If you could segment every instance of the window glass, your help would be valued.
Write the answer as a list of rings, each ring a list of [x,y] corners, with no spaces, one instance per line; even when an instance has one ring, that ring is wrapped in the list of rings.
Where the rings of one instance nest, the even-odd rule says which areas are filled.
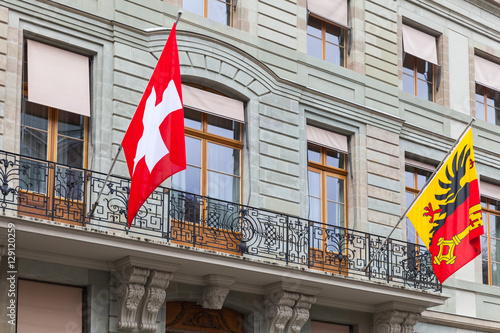
[[[342,28],[319,19],[313,16],[309,16],[308,20],[307,35],[307,50],[308,54],[327,61],[341,66],[345,66],[345,30]]]
[[[230,26],[231,24],[230,20],[231,14],[231,1],[212,0],[208,0],[207,17],[213,20],[226,25]]]
[[[229,119],[223,118],[208,114],[208,123],[207,132],[214,134],[230,139],[236,140],[240,140],[240,123],[233,121]]]
[[[321,151],[320,147],[310,145],[308,148],[308,160],[313,162],[320,163],[321,163],[321,155],[320,151]]]
[[[321,221],[333,226],[345,226],[345,193],[346,189],[345,162],[345,154],[333,151],[326,148],[308,144],[308,151],[309,164],[308,177],[309,215],[309,219],[316,221]]]
[[[476,118],[486,121],[493,124],[500,125],[500,92],[494,90],[483,86],[479,84],[476,84],[476,92],[475,96],[476,108]]]
[[[48,107],[41,105],[25,101],[25,113],[21,116],[25,119],[22,120],[24,125],[30,127],[45,131],[48,131],[49,117],[49,111]]]
[[[204,16],[204,0],[183,0],[183,9],[190,11],[198,15],[203,16]]]

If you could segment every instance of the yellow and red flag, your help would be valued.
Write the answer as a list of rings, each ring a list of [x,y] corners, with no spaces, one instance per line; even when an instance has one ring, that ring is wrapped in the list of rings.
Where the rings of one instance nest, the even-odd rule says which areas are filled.
[[[458,144],[443,163],[427,186],[414,203],[407,216],[432,255],[433,268],[438,280],[442,283],[450,276],[481,253],[480,236],[484,234],[478,180],[474,158],[472,128],[469,128]]]

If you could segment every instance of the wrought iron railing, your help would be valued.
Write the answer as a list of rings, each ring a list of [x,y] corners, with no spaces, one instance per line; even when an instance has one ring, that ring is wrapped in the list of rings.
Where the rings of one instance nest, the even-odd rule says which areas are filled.
[[[384,281],[422,289],[442,290],[434,274],[429,254],[423,247],[391,238],[365,271],[365,266],[383,244],[385,237],[316,222],[288,215],[206,197],[162,187],[157,188],[140,210],[129,230],[126,221],[128,195],[130,179],[113,176],[104,184],[105,174],[26,157],[6,152],[0,152],[0,209],[4,211],[14,211],[18,214],[85,226],[108,232],[121,233],[152,239],[160,239],[176,244],[212,250],[274,263],[280,262],[293,267],[317,269],[347,276],[357,276],[363,279]],[[92,217],[88,218],[88,213],[103,186],[103,195]]]

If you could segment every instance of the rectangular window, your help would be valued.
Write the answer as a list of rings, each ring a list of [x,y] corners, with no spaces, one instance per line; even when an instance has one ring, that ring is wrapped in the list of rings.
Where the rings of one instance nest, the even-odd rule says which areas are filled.
[[[481,182],[481,192],[483,196],[481,198],[481,205],[483,213],[483,221],[485,225],[485,234],[481,237],[482,257],[483,283],[491,285],[500,286],[500,198],[500,187],[494,185]]]
[[[475,55],[475,73],[476,89],[475,94],[476,116],[477,118],[493,124],[500,125],[500,65],[497,64]]]
[[[232,26],[233,15],[232,15],[234,7],[233,6],[235,0],[183,0],[182,5],[183,9],[190,11],[199,15],[229,26]]]
[[[83,292],[83,288],[31,281],[23,280],[18,280],[18,306],[17,333],[29,333],[34,332],[41,333],[64,332],[70,331],[76,333],[83,332],[83,314],[85,310],[84,305]]]
[[[411,205],[413,201],[426,184],[433,171],[431,171],[432,167],[426,168],[422,168],[419,166],[415,166],[415,164],[422,164],[420,163],[411,163],[407,158],[407,164],[405,167],[405,174],[406,196],[406,204],[407,208]],[[411,222],[407,217],[406,221],[407,226],[406,231],[407,237],[407,241],[413,243],[419,244],[423,244],[415,230]]]
[[[90,61],[88,57],[30,40],[25,42],[21,127],[21,140],[20,145],[21,161],[27,168],[20,176],[20,187],[25,191],[20,194],[21,200],[20,210],[28,214],[51,216],[55,219],[67,220],[71,223],[80,223],[84,217],[84,174],[82,169],[86,167],[88,124],[90,112]],[[59,163],[55,168],[50,162]]]
[[[340,274],[347,274],[346,261],[339,260],[336,254],[347,252],[346,232],[347,220],[346,196],[347,170],[347,137],[308,125],[307,129],[308,147],[308,179],[309,227],[310,265],[315,268]]]
[[[335,0],[330,3],[317,0],[309,0],[307,4],[309,13],[307,28],[307,53],[316,57],[346,68],[346,40],[348,28],[348,8],[346,0]]]
[[[436,74],[438,66],[436,38],[406,25],[403,25],[403,90],[408,93],[430,101],[435,101]]]

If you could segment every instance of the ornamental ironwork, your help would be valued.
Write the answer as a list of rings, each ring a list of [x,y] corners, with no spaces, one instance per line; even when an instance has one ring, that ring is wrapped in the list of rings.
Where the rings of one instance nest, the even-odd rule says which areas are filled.
[[[391,238],[365,271],[366,265],[384,243],[385,237],[334,225],[329,225],[289,215],[207,197],[163,187],[157,188],[144,204],[129,229],[127,223],[127,209],[130,180],[123,177],[111,176],[105,185],[106,174],[0,151],[0,208],[4,213],[10,210],[20,215],[34,217],[90,227],[104,232],[124,233],[145,239],[158,239],[174,244],[211,250],[242,257],[253,258],[266,262],[323,271],[370,280],[384,281],[423,290],[442,290],[433,272],[430,255],[423,246]],[[90,218],[88,214],[102,188],[102,198]]]

